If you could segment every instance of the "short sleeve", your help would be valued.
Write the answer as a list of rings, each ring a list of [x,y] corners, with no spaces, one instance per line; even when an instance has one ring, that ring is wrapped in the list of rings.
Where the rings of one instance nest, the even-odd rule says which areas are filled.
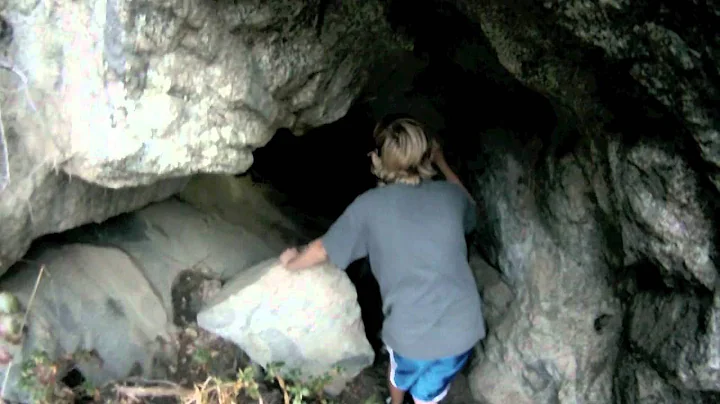
[[[321,239],[324,247],[328,255],[330,262],[342,270],[344,270],[354,261],[364,257],[368,254],[367,249],[366,231],[364,223],[364,217],[361,213],[358,198],[350,204],[339,218],[333,223],[329,229]]]

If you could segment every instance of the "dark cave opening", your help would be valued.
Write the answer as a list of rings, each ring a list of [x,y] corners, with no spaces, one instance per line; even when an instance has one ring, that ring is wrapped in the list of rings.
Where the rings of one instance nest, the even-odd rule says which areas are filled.
[[[255,181],[269,184],[287,197],[285,203],[310,216],[323,218],[328,223],[337,218],[353,199],[376,184],[367,154],[374,149],[372,130],[379,120],[390,114],[407,114],[421,121],[431,133],[441,141],[448,161],[467,187],[472,191],[472,178],[484,169],[483,156],[489,153],[513,153],[517,145],[539,139],[541,144],[550,145],[558,124],[558,116],[550,100],[518,82],[501,66],[480,27],[449,6],[421,3],[427,6],[412,8],[414,13],[400,15],[394,24],[405,27],[415,38],[415,51],[402,54],[395,59],[376,67],[366,89],[343,118],[297,136],[288,128],[279,129],[267,145],[254,151],[254,163],[246,174]],[[379,336],[383,318],[379,287],[365,258],[350,265],[346,272],[356,288],[367,336],[376,352],[383,346]],[[498,127],[507,139],[493,139],[490,145],[483,144],[482,132]],[[468,239],[469,248],[486,257],[481,236]],[[436,28],[431,34],[421,28],[431,20]],[[478,60],[461,58],[468,48]],[[411,86],[403,88],[396,82],[410,82]],[[391,6],[389,18],[393,21],[394,10]]]

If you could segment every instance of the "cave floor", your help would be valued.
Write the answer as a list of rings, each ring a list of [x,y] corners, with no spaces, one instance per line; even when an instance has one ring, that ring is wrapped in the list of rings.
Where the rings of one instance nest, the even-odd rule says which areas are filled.
[[[213,280],[199,274],[185,274],[174,286],[173,300],[174,322],[179,329],[168,344],[174,346],[169,351],[176,356],[168,357],[167,364],[157,363],[156,367],[164,376],[153,380],[130,378],[89,391],[85,398],[74,402],[133,404],[137,403],[168,404],[172,403],[195,404],[235,403],[288,404],[298,402],[284,400],[282,389],[277,382],[267,382],[258,378],[261,400],[250,398],[241,393],[234,401],[223,401],[212,398],[201,401],[180,398],[179,391],[187,392],[206,382],[210,376],[226,381],[236,381],[238,369],[246,369],[252,366],[250,359],[237,346],[198,327],[195,321],[196,312],[199,308],[198,301],[206,300],[216,290],[218,285],[212,285]],[[341,395],[326,401],[303,399],[301,403],[372,404],[383,404],[388,394],[386,375],[389,359],[386,352],[378,353],[374,364],[366,369],[348,383]],[[443,400],[443,404],[474,404],[466,377],[463,373],[456,380],[447,397]],[[405,403],[413,403],[408,395]]]
[[[235,345],[212,335],[191,324],[178,333],[177,341],[179,345],[177,367],[169,369],[167,380],[148,380],[133,378],[121,382],[110,384],[93,392],[91,396],[74,402],[97,403],[114,403],[129,404],[134,403],[171,404],[177,403],[214,404],[222,401],[212,399],[201,402],[183,400],[176,396],[161,394],[164,388],[171,393],[174,387],[192,388],[203,384],[212,375],[226,381],[235,379],[236,369],[249,366],[249,360]],[[386,383],[386,373],[389,360],[387,354],[381,354],[373,366],[367,368],[350,382],[340,396],[325,401],[304,398],[303,403],[369,404],[383,404],[388,394]],[[235,403],[287,404],[283,399],[282,391],[277,383],[260,382],[259,391],[262,401],[248,397],[243,394],[237,397]],[[442,404],[475,404],[465,375],[460,374]],[[405,402],[413,403],[408,395]]]

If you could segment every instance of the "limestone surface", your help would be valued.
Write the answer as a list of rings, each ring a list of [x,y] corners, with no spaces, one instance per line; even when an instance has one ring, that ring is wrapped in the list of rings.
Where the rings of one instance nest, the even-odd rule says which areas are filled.
[[[42,264],[46,269],[40,283],[27,320],[27,333],[21,345],[14,345],[2,340],[2,344],[13,356],[14,365],[11,369],[5,397],[16,402],[30,402],[26,392],[18,388],[23,361],[38,353],[45,352],[51,360],[62,356],[76,354],[78,368],[89,381],[97,385],[132,375],[153,378],[154,359],[164,360],[163,342],[169,342],[170,324],[161,300],[132,258],[119,249],[81,244],[70,244],[46,250],[33,257],[33,264],[24,265],[3,280],[2,289],[16,295],[25,311]],[[4,377],[7,366],[0,367],[0,377]],[[66,369],[57,369],[62,375]]]
[[[222,291],[198,314],[198,326],[234,342],[255,362],[263,366],[282,362],[284,371],[300,370],[303,377],[330,375],[335,377],[328,389],[329,394],[338,394],[346,383],[366,367],[373,363],[374,353],[366,337],[355,289],[346,274],[330,264],[326,264],[300,271],[291,272],[282,267],[276,259],[270,259],[242,272],[224,286]],[[340,367],[340,374],[335,373],[335,367]]]
[[[181,190],[182,178],[196,173],[241,173],[252,164],[252,150],[265,144],[279,127],[287,127],[298,133],[342,117],[365,83],[367,66],[380,59],[384,49],[400,44],[385,22],[381,1],[308,2],[297,0],[251,1],[186,1],[66,0],[34,1],[13,0],[0,2],[0,88],[0,107],[5,135],[0,141],[0,154],[10,157],[0,165],[0,272],[4,271],[26,251],[31,239],[130,211]]]

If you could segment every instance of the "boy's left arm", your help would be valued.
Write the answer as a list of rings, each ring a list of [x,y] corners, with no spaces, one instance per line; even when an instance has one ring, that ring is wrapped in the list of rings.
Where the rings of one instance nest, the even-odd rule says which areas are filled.
[[[367,255],[367,246],[364,228],[362,223],[366,208],[359,201],[359,196],[345,210],[322,237],[313,241],[301,252],[294,248],[288,249],[281,255],[280,260],[283,266],[291,271],[311,267],[327,261],[331,262],[339,268],[343,270],[353,261]]]
[[[322,239],[317,239],[310,243],[301,252],[296,248],[290,248],[285,250],[280,256],[280,263],[286,268],[290,270],[299,270],[318,265],[326,261],[328,257],[327,252],[322,242]]]

